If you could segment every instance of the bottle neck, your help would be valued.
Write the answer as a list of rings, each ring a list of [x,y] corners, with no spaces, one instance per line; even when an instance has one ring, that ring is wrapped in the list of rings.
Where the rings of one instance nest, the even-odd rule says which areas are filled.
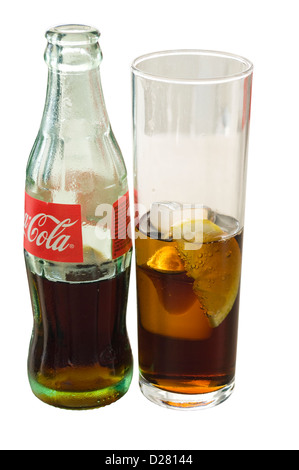
[[[46,33],[48,42],[44,57],[49,69],[47,94],[42,123],[43,131],[49,133],[58,132],[63,134],[63,138],[70,137],[74,138],[94,134],[96,130],[106,131],[109,127],[109,121],[106,110],[102,89],[100,75],[100,64],[103,56],[98,42],[99,32],[95,29],[87,26],[77,25],[67,25],[53,28]]]
[[[88,70],[83,72],[71,73],[66,73],[50,68],[48,75],[48,83],[46,100],[42,123],[42,127],[45,132],[51,133],[59,131],[68,134],[72,131],[72,137],[82,133],[83,135],[94,134],[95,130],[105,132],[109,127],[109,120],[106,109],[101,83],[99,68]]]

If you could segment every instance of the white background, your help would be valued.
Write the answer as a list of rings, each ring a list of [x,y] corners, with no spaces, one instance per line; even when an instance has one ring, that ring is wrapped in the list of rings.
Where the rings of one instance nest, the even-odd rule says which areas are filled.
[[[1,271],[0,384],[0,449],[124,450],[144,450],[298,449],[299,330],[298,283],[298,190],[299,68],[299,39],[297,2],[269,0],[258,1],[228,0],[69,0],[14,0],[1,3],[0,53],[1,167]],[[32,316],[22,251],[22,229],[25,169],[27,160],[39,127],[46,92],[47,70],[43,60],[45,30],[52,26],[67,23],[82,23],[94,25],[102,31],[101,44],[104,56],[101,69],[103,87],[110,120],[125,159],[132,188],[132,141],[130,65],[134,58],[145,53],[164,49],[195,48],[221,50],[243,55],[254,63],[254,73],[249,158],[247,202],[236,391],[227,402],[211,410],[182,412],[163,409],[146,400],[138,388],[135,271],[133,266],[128,313],[128,328],[135,359],[134,378],[128,394],[116,403],[105,408],[91,411],[66,411],[47,406],[33,396],[27,380],[26,363],[32,324]]]

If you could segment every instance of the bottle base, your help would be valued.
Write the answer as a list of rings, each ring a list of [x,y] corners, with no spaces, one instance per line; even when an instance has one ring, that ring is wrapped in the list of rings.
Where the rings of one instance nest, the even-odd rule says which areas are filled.
[[[218,390],[213,392],[193,395],[189,394],[174,393],[158,388],[146,380],[140,374],[139,384],[141,391],[146,398],[152,402],[158,405],[169,409],[186,410],[208,409],[216,406],[222,403],[230,397],[235,387],[235,380],[233,380],[228,384]]]
[[[112,404],[126,394],[130,386],[132,379],[132,370],[121,381],[114,385],[103,389],[91,391],[81,392],[62,391],[50,389],[39,383],[32,377],[29,376],[29,380],[32,391],[36,397],[45,403],[52,406],[65,409],[78,410],[83,410],[99,408]]]

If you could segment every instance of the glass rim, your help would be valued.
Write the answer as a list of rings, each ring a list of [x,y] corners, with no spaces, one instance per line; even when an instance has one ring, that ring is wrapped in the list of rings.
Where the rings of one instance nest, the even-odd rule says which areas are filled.
[[[236,54],[219,51],[199,49],[177,49],[173,50],[169,50],[154,52],[142,55],[136,58],[133,62],[131,66],[132,73],[137,76],[150,80],[161,82],[181,84],[188,84],[192,85],[197,84],[209,84],[222,83],[234,81],[241,79],[243,79],[252,74],[253,70],[253,66],[252,62],[242,56]],[[202,78],[189,78],[169,77],[143,71],[139,68],[139,64],[155,58],[163,57],[176,56],[182,56],[192,55],[197,56],[206,56],[218,58],[234,60],[244,65],[244,70],[225,76]]]

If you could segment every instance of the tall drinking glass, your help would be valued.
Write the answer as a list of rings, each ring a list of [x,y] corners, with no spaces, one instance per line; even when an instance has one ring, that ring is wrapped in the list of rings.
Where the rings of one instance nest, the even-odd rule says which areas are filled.
[[[253,66],[246,58],[226,53],[195,50],[180,50],[154,53],[140,57],[134,61],[132,68],[133,86],[134,158],[135,198],[135,240],[137,271],[138,329],[140,386],[144,395],[152,401],[163,406],[182,409],[214,406],[228,398],[234,389],[238,326],[248,141]]]

